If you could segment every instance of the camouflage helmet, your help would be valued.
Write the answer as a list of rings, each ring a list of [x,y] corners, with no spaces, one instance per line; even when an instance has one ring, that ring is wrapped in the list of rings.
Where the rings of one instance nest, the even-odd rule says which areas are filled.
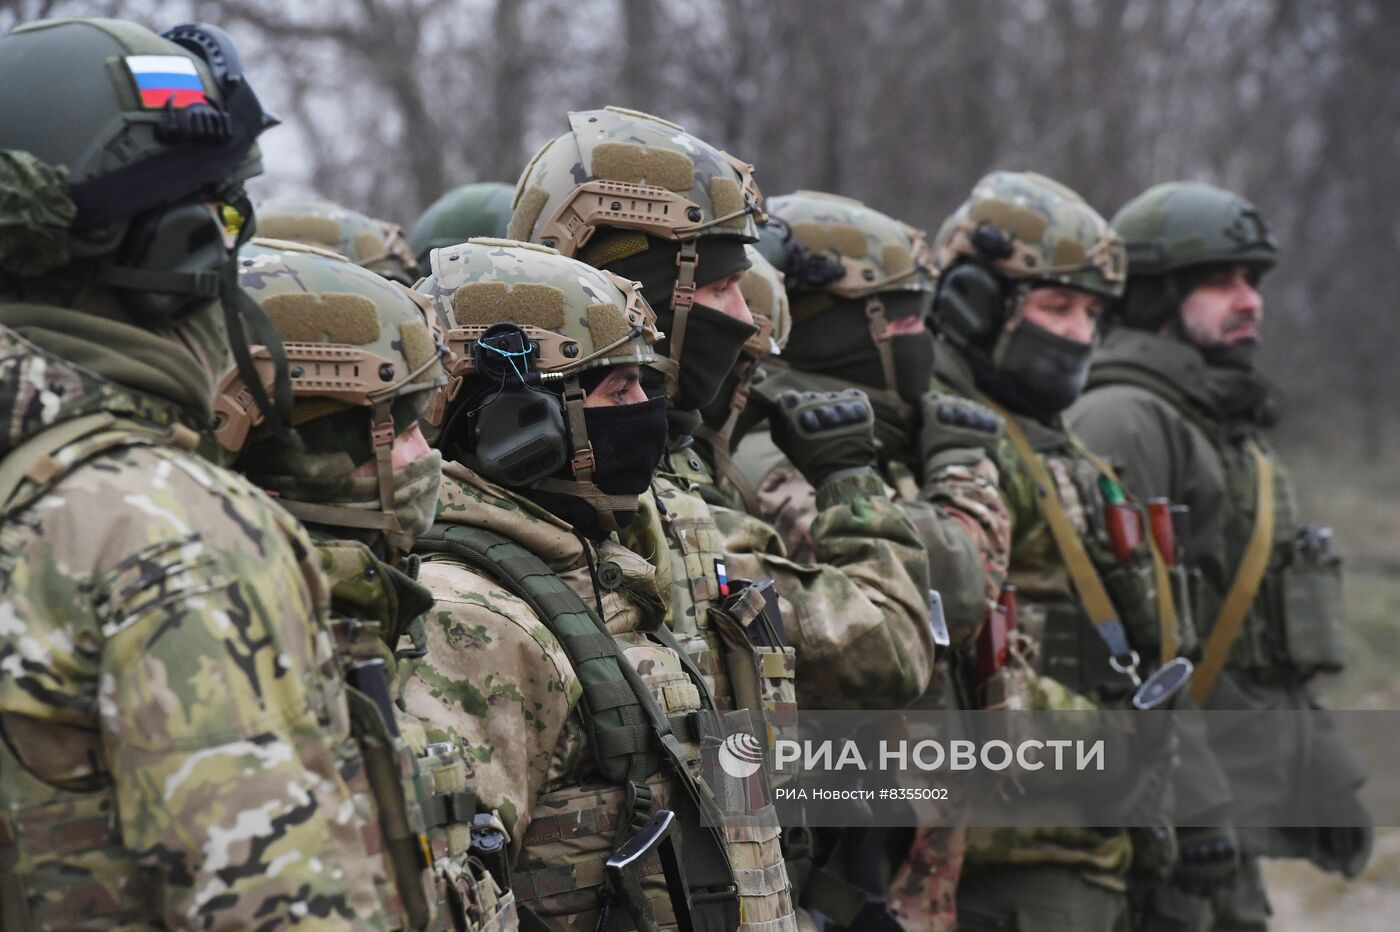
[[[459,186],[445,193],[430,205],[414,225],[408,236],[408,242],[421,268],[427,270],[431,249],[465,242],[475,237],[505,237],[510,220],[514,186],[505,183],[483,182]]]
[[[324,199],[313,197],[284,197],[263,202],[258,209],[258,233],[263,237],[303,243],[333,250],[357,264],[391,280],[410,286],[420,277],[418,263],[399,225],[379,220]]]
[[[972,261],[987,267],[997,275],[1011,280],[1068,285],[1112,299],[1122,294],[1127,269],[1123,243],[1106,221],[1076,193],[1054,180],[1035,173],[997,171],[978,181],[970,197],[943,223],[933,245],[935,264],[940,273],[961,261]]]
[[[211,301],[219,291],[215,270],[228,261],[220,226],[241,230],[250,216],[240,183],[262,171],[255,137],[278,122],[260,106],[229,37],[216,27],[199,24],[177,26],[160,36],[134,23],[104,19],[59,19],[21,25],[0,40],[0,146],[0,258],[0,275],[31,277],[59,272],[76,259],[101,259],[94,277],[102,284],[131,293],[131,311],[139,322],[160,326]],[[222,216],[213,215],[204,203],[222,203]]]
[[[766,206],[773,221],[763,232],[764,251],[779,262],[793,293],[820,291],[846,300],[892,291],[933,293],[931,257],[924,232],[875,210],[854,199],[821,192],[801,191],[771,199]]]
[[[1277,262],[1277,246],[1259,211],[1252,203],[1235,194],[1201,182],[1171,182],[1153,186],[1124,205],[1113,218],[1112,224],[1125,241],[1129,260],[1129,288],[1117,310],[1126,326],[1156,330],[1170,319],[1185,296],[1217,266],[1243,264],[1262,274]]]
[[[449,382],[435,397],[423,421],[438,430],[437,443],[447,457],[458,459],[487,478],[511,488],[537,489],[578,497],[592,504],[605,528],[616,530],[615,512],[635,510],[637,501],[623,502],[602,492],[590,481],[596,466],[583,415],[586,374],[622,365],[650,365],[657,362],[655,317],[638,284],[563,256],[549,247],[493,238],[476,238],[462,244],[432,250],[431,273],[417,288],[432,301],[446,334],[451,356]],[[495,404],[510,387],[520,387],[519,404]],[[556,477],[567,466],[573,479]],[[551,396],[556,404],[539,406]]]
[[[741,276],[739,286],[759,330],[745,345],[745,354],[759,361],[778,354],[786,345],[791,332],[792,321],[784,274],[772,265],[754,245],[748,245],[745,250],[752,265]]]
[[[243,247],[239,257],[239,282],[267,314],[281,339],[292,380],[293,422],[302,438],[303,453],[311,454],[326,479],[340,479],[362,463],[376,460],[381,514],[374,523],[393,547],[406,553],[413,541],[401,538],[394,511],[393,439],[413,425],[430,401],[432,391],[446,385],[446,343],[429,298],[370,272],[329,250],[294,242],[258,238]],[[220,445],[234,454],[254,449],[267,437],[259,428],[262,416],[241,373],[231,369],[220,383],[215,405],[215,432]],[[363,510],[335,518],[330,505],[311,505],[283,499],[289,511],[309,522],[365,527]],[[268,379],[275,350],[257,345],[252,354],[259,373]],[[308,425],[324,420],[327,429],[308,432]],[[363,414],[347,419],[343,413],[358,410]],[[363,425],[363,429],[348,428],[347,420]]]

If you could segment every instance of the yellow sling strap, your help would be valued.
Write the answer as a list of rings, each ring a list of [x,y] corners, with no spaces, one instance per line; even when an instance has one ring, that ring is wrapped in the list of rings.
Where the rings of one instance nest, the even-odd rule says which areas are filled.
[[[1191,685],[1192,695],[1198,705],[1204,706],[1220,673],[1224,667],[1230,650],[1242,627],[1264,577],[1271,549],[1275,520],[1275,475],[1271,461],[1264,455],[1254,440],[1249,439],[1246,446],[1256,468],[1256,515],[1248,544],[1210,633]]]
[[[1079,597],[1117,664],[1133,656],[1125,631],[1106,589],[1085,548],[1076,529],[1062,506],[1055,484],[1047,469],[1012,416],[998,408],[997,412],[1004,418],[1008,438],[1029,469],[1036,484],[1040,506]],[[1130,665],[1136,667],[1135,657]]]
[[[1173,598],[1168,566],[1150,530],[1144,536],[1149,546],[1153,567],[1154,582],[1159,629],[1159,662],[1164,663],[1176,656],[1179,645],[1178,626],[1175,603]],[[1076,448],[1098,468],[1118,485],[1125,488],[1110,464],[1076,441]]]

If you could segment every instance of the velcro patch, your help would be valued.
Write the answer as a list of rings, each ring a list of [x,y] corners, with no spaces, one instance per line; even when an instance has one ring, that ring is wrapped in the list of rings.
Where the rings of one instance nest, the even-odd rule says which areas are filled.
[[[886,277],[893,277],[905,274],[912,269],[914,263],[912,254],[909,249],[899,244],[887,243],[882,247],[881,255]]]
[[[285,342],[318,342],[339,344],[364,345],[376,341],[380,335],[380,321],[375,304],[370,298],[355,294],[328,292],[320,295],[305,293],[271,295],[262,302],[262,307]]]
[[[770,282],[759,273],[749,270],[741,276],[739,286],[746,303],[754,313],[769,315],[773,306],[775,298],[774,290]]]
[[[745,206],[740,186],[733,178],[715,177],[710,182],[710,196],[715,215],[717,217],[741,211]],[[720,224],[723,226],[741,229],[746,225],[747,217],[742,214]]]
[[[656,186],[677,192],[688,192],[694,185],[694,161],[682,153],[661,149],[649,149],[636,143],[603,143],[593,148],[591,172],[595,177],[618,182]]]
[[[858,227],[845,224],[829,224],[806,221],[791,224],[793,237],[804,247],[812,251],[823,251],[834,250],[841,256],[854,259],[864,258],[868,252],[868,245],[866,233]]]
[[[419,321],[408,321],[400,324],[399,331],[402,351],[410,371],[415,370],[435,355],[434,343],[426,326]],[[413,380],[417,382],[432,382],[440,376],[440,366],[429,366]]]
[[[1055,242],[1050,264],[1056,267],[1070,267],[1077,268],[1084,265],[1087,258],[1087,254],[1083,244],[1077,240],[1069,238],[1060,238]]]
[[[507,235],[510,240],[529,241],[541,213],[548,202],[550,195],[540,186],[532,186],[522,196],[512,215],[508,225]]]
[[[338,249],[341,237],[341,227],[338,221],[322,217],[310,217],[276,213],[264,216],[260,214],[257,219],[258,232],[261,237],[314,243]]]
[[[503,282],[473,282],[458,288],[451,297],[454,317],[459,326],[488,326],[495,323],[508,321],[524,326],[534,326],[546,330],[557,331],[563,328],[565,321],[566,297],[563,291],[553,286],[535,283],[521,283],[511,286]]]
[[[587,325],[595,347],[600,348],[621,340],[627,336],[631,329],[623,310],[614,304],[599,304],[589,305],[586,317]]]
[[[353,245],[361,260],[372,258],[382,258],[386,250],[384,241],[368,230],[362,230],[354,236]]]
[[[1039,241],[1048,225],[1048,218],[1035,211],[999,200],[982,200],[974,203],[969,214],[969,219],[974,223],[986,222],[1015,236],[1023,241],[1030,242]]]

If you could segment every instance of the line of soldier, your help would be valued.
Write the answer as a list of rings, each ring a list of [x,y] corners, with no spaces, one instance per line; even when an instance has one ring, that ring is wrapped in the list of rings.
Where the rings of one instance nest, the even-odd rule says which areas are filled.
[[[1242,773],[1224,772],[1200,742],[1182,741],[1187,820],[1149,830],[925,828],[888,835],[876,884],[852,876],[849,833],[780,829],[771,806],[726,819],[700,755],[736,715],[782,730],[797,709],[1122,708],[1143,677],[1181,656],[1197,661],[1193,698],[1205,708],[1312,708],[1309,677],[1342,666],[1337,559],[1300,525],[1287,475],[1263,435],[1274,419],[1273,393],[1252,366],[1262,307],[1255,285],[1277,255],[1262,218],[1243,198],[1203,184],[1157,185],[1107,222],[1070,189],[1030,172],[988,174],[934,237],[847,198],[804,191],[763,202],[750,166],[659,117],[616,108],[581,112],[528,163],[517,185],[467,185],[434,204],[411,233],[323,201],[281,199],[253,211],[242,184],[262,170],[256,137],[277,122],[261,108],[227,34],[196,23],[157,34],[116,20],[56,20],[17,27],[0,47],[0,122],[0,928],[870,929],[1265,929],[1269,913],[1258,858],[1299,856],[1354,877],[1370,854],[1365,830],[1235,831],[1223,814],[1235,794],[1275,807],[1305,759],[1351,808],[1361,778],[1330,734],[1250,750]],[[1122,519],[1146,501],[1178,503],[1173,546]]]

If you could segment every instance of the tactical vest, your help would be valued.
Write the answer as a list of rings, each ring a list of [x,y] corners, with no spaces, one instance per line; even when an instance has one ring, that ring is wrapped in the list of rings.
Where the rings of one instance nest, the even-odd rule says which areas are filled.
[[[681,821],[682,861],[695,929],[702,930],[796,930],[785,869],[779,851],[779,827],[770,803],[744,817],[722,813],[716,801],[753,793],[753,787],[709,768],[701,779],[702,748],[721,739],[722,723],[704,676],[663,623],[652,630],[610,635],[603,620],[543,561],[506,537],[478,528],[440,522],[419,541],[417,552],[458,562],[481,573],[527,603],[564,648],[584,693],[578,708],[599,780],[554,789],[538,799],[511,882],[524,929],[573,927],[596,920],[608,857],[658,809],[672,809]],[[661,865],[654,854],[641,864],[641,885],[662,928],[675,928],[676,919]],[[605,563],[595,574],[599,584],[610,589],[621,584]]]
[[[0,742],[0,779],[20,781],[16,798],[43,800],[0,814],[0,912],[5,928],[54,927],[69,925],[77,897],[84,918],[106,926],[153,922],[160,895],[153,876],[138,869],[126,853],[117,823],[114,791],[104,763],[99,729],[51,722],[36,723],[24,716],[0,716],[6,740]],[[381,904],[410,928],[426,928],[432,913],[425,896],[427,854],[410,822],[410,808],[384,720],[374,703],[347,683],[346,692],[352,738],[335,749],[337,769],[346,779],[369,852],[385,851],[384,861],[401,883],[394,884],[376,872],[376,885]],[[137,446],[195,448],[198,436],[180,424],[163,431],[151,425],[101,412],[65,421],[29,438],[0,462],[0,526],[43,496],[73,470],[102,455]],[[72,879],[79,866],[92,868],[88,884]],[[65,897],[33,896],[29,890],[65,890]],[[25,754],[29,736],[45,753]]]
[[[514,897],[502,891],[471,849],[476,798],[467,785],[465,766],[453,747],[430,746],[393,726],[392,689],[394,658],[389,645],[397,642],[397,616],[405,614],[401,603],[415,594],[430,607],[431,594],[398,570],[379,561],[368,548],[356,542],[330,539],[316,542],[331,588],[332,631],[348,677],[355,685],[350,689],[352,722],[361,719],[355,730],[375,739],[359,741],[367,765],[350,786],[358,801],[372,795],[385,841],[386,854],[397,878],[424,878],[421,865],[431,862],[433,884],[427,897],[418,888],[409,892],[423,901],[413,908],[426,911],[428,897],[436,901],[436,929],[470,931],[514,928]],[[401,893],[392,887],[379,892],[386,903],[401,903]]]
[[[1244,420],[1229,420],[1205,408],[1169,380],[1135,366],[1114,366],[1110,378],[1096,378],[1095,384],[1127,384],[1141,388],[1164,400],[1207,440],[1224,474],[1226,573],[1233,573],[1245,555],[1256,518],[1259,475],[1249,444],[1256,444],[1274,467],[1274,529],[1264,577],[1244,623],[1229,653],[1228,667],[1263,679],[1307,677],[1319,672],[1340,672],[1345,661],[1340,558],[1327,547],[1315,546],[1309,529],[1299,525],[1292,485],[1287,472],[1256,425]],[[1226,590],[1202,585],[1198,616],[1204,639],[1217,616]]]

